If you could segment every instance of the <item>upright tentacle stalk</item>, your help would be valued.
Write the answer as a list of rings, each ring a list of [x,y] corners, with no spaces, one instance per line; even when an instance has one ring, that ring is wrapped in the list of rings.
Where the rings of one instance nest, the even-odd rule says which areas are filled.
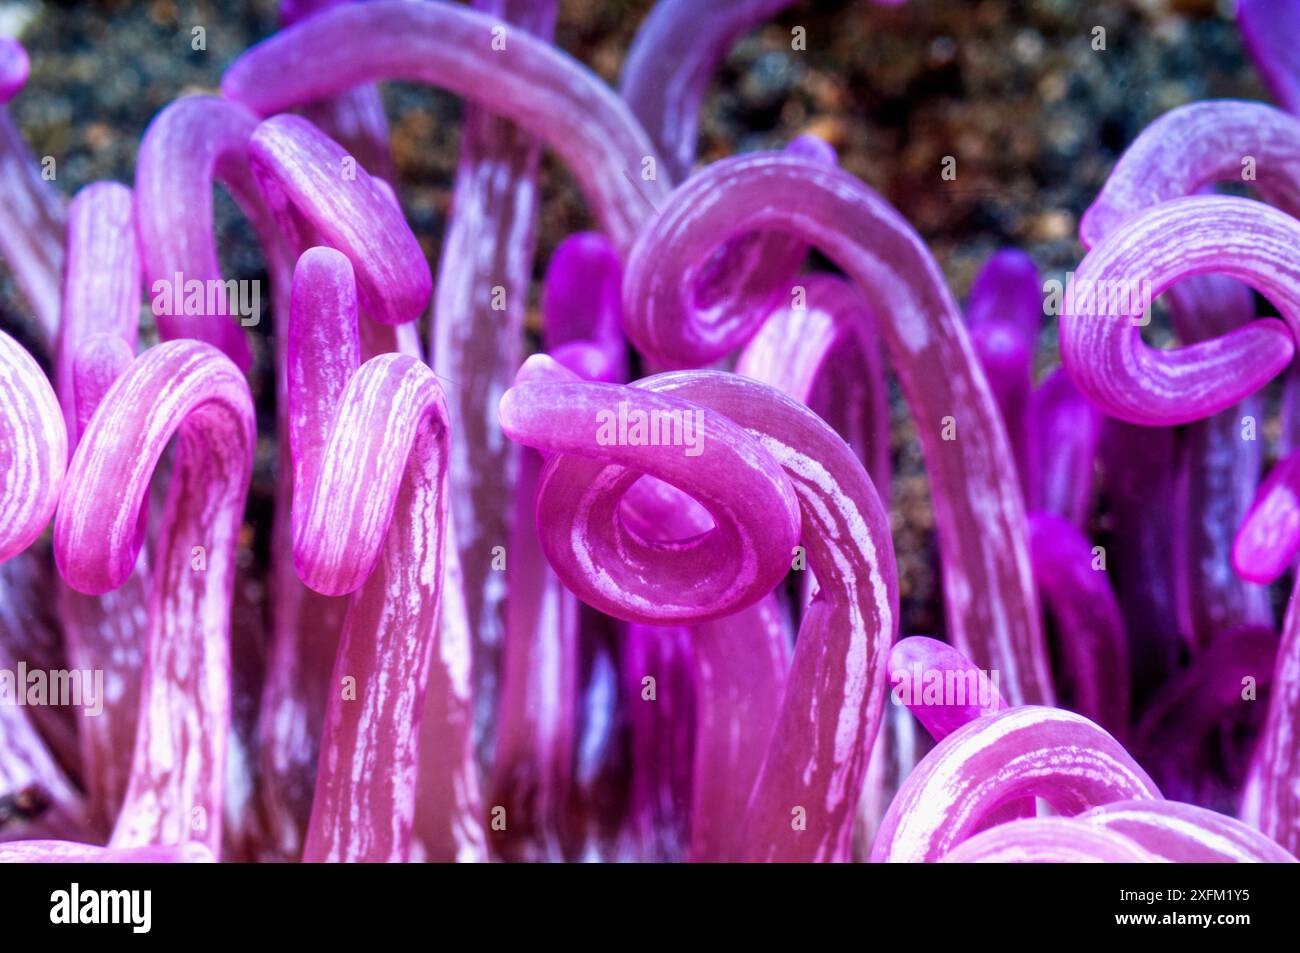
[[[134,359],[141,295],[141,265],[137,244],[132,191],[116,183],[100,181],[79,191],[70,208],[68,254],[56,380],[72,450],[109,387]],[[78,669],[103,671],[107,697],[98,715],[79,718],[79,735],[92,823],[108,831],[126,795],[137,724],[142,670],[147,642],[148,567],[145,555],[120,587],[98,596],[87,596],[65,585],[59,588],[59,603],[72,664]]]
[[[451,218],[443,240],[430,341],[434,367],[442,378],[456,382],[449,398],[453,429],[458,438],[452,444],[452,510],[465,586],[467,616],[474,647],[476,730],[481,758],[491,751],[493,719],[500,684],[507,595],[511,575],[493,568],[494,552],[511,541],[512,499],[519,468],[517,447],[500,433],[491,413],[502,392],[509,387],[523,357],[524,321],[533,259],[540,146],[530,134],[479,106],[466,107]],[[555,14],[555,0],[475,0],[474,6],[513,33],[526,31],[545,41],[552,37]]]
[[[410,859],[416,808],[441,818],[441,838],[424,846],[433,859],[479,859],[482,855],[481,807],[470,741],[469,646],[438,639],[447,529],[447,412],[437,380],[426,366],[405,355],[384,353],[359,366],[356,292],[350,263],[339,250],[316,248],[304,253],[295,271],[289,350],[290,417],[295,477],[294,556],[299,573],[311,588],[330,595],[352,594],[335,664],[325,723],[316,792],[304,850],[304,860],[369,861]],[[428,690],[441,700],[437,756],[446,767],[438,788],[417,788],[420,731]]]

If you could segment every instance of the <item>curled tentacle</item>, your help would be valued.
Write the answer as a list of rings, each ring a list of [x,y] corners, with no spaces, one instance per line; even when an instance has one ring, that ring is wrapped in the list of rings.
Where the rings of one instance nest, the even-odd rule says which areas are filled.
[[[0,331],[0,562],[10,559],[23,551],[43,532],[56,508],[64,482],[64,472],[67,460],[67,431],[53,390],[35,360],[12,338]]]
[[[196,338],[221,349],[244,371],[251,365],[251,352],[243,330],[220,301],[207,291],[222,281],[214,231],[213,183],[222,185],[245,213],[270,257],[276,241],[272,223],[257,190],[248,166],[248,144],[258,118],[240,104],[209,96],[180,98],[162,110],[151,122],[141,141],[135,179],[136,217],[146,288],[163,339]],[[204,289],[197,298],[188,298],[192,288]]]
[[[1172,110],[1149,125],[1123,153],[1080,223],[1080,238],[1086,248],[1093,249],[1134,215],[1165,201],[1190,196],[1218,182],[1248,181],[1273,204],[1288,212],[1300,211],[1300,121],[1269,105],[1256,102],[1224,100],[1192,103]]]
[[[1021,705],[972,722],[945,738],[908,777],[883,821],[871,854],[873,862],[932,861],[939,859],[980,829],[982,822],[1009,802],[1027,797],[1044,797],[1061,815],[1072,816],[1099,805],[1127,799],[1160,798],[1160,792],[1143,770],[1111,736],[1084,717],[1066,711]]]
[[[1220,337],[1167,351],[1154,349],[1141,340],[1138,325],[1147,304],[1181,278],[1206,273],[1219,273],[1239,279],[1260,291],[1275,305],[1292,330],[1300,327],[1300,270],[1292,252],[1300,238],[1300,223],[1285,213],[1253,201],[1233,197],[1196,196],[1171,200],[1130,217],[1091,251],[1075,271],[1076,286],[1095,291],[1061,310],[1060,341],[1063,361],[1080,390],[1110,416],[1149,426],[1187,423],[1224,410],[1256,391],[1289,363],[1295,350],[1291,330],[1274,319],[1259,319]]]
[[[684,372],[648,378],[627,389],[595,384],[537,384],[516,386],[502,399],[502,425],[510,437],[558,454],[547,465],[537,503],[547,522],[544,546],[555,570],[580,597],[622,617],[645,622],[704,622],[753,604],[785,574],[802,517],[802,544],[823,588],[805,615],[781,706],[738,838],[750,859],[846,859],[854,814],[884,698],[883,659],[897,628],[897,587],[885,514],[865,473],[843,441],[807,409],[759,382],[715,372]],[[657,543],[635,533],[618,514],[619,500],[643,473],[675,486],[704,507],[715,525],[708,533],[690,539]],[[646,445],[627,432],[599,432],[600,422],[622,429],[634,411],[693,418],[699,444]],[[683,451],[699,446],[699,460]],[[806,830],[791,820],[806,817]]]
[[[759,273],[739,287],[712,287],[701,300],[700,288],[718,249],[730,240],[750,232],[787,231],[821,250],[846,272],[881,323],[880,328],[921,435],[934,494],[949,624],[954,643],[982,666],[1002,671],[1009,700],[1050,700],[1052,688],[1027,552],[1023,505],[1003,425],[938,266],[913,229],[892,208],[858,180],[834,168],[789,155],[758,154],[717,162],[682,185],[650,227],[643,230],[631,252],[624,287],[625,324],[629,338],[652,360],[676,366],[707,364],[746,342],[770,310],[774,294],[786,294],[785,276]]]
[[[356,156],[360,164],[374,175],[389,182],[396,182],[395,164],[389,142],[390,134],[379,89],[375,85],[367,84],[348,89],[331,98],[306,105],[303,111],[307,118]],[[354,0],[284,0],[280,5],[280,22],[283,27],[289,27],[307,17]]]
[[[157,539],[151,584],[147,644],[134,756],[126,793],[110,845],[120,847],[200,841],[216,854],[220,849],[230,707],[230,611],[236,546],[251,470],[255,438],[253,408],[248,386],[236,367],[208,344],[178,340],[155,347],[134,361],[109,389],[87,427],[69,465],[67,487],[55,521],[55,556],[64,579],[81,593],[102,594],[123,585],[136,563],[144,534],[141,512],[151,477],[168,442],[175,436],[177,445],[166,508]]]
[[[504,31],[497,18],[449,4],[420,4],[381,0],[342,6],[319,13],[253,47],[231,65],[221,82],[224,95],[267,116],[365,83],[398,78],[444,88],[513,121],[560,154],[578,180],[593,212],[619,247],[626,247],[639,227],[666,198],[671,184],[667,170],[659,169],[653,146],[617,95],[576,61],[522,29]]]
[[[262,121],[248,139],[248,158],[264,200],[285,235],[298,244],[314,240],[338,249],[348,257],[354,272],[361,305],[370,316],[384,324],[402,324],[417,319],[427,307],[432,293],[432,278],[419,245],[390,196],[338,145],[303,118],[286,114]]]

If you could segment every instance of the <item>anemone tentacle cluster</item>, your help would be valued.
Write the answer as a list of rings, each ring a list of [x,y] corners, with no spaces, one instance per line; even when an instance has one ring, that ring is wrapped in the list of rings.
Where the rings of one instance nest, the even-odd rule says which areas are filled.
[[[1239,0],[1243,39],[1279,104],[1205,100],[1170,110],[1133,139],[1079,224],[1085,253],[1059,306],[1059,353],[1037,381],[1046,286],[1027,252],[1005,248],[984,263],[963,309],[918,231],[815,136],[697,166],[695,136],[705,91],[731,44],[790,0],[660,0],[635,37],[617,90],[553,44],[556,0],[305,2],[283,3],[281,29],[230,64],[217,95],[188,95],[161,109],[141,138],[134,183],[91,182],[66,204],[39,173],[2,106],[21,94],[31,65],[21,43],[0,39],[0,249],[34,316],[29,349],[0,331],[0,862],[386,861],[1292,862],[1300,848],[1300,601],[1276,619],[1268,587],[1293,570],[1300,547],[1300,220],[1300,7]],[[450,91],[467,101],[453,208],[440,262],[432,269],[400,200],[379,84],[393,79]],[[933,496],[947,639],[900,634],[900,575],[891,520],[891,373],[914,424]],[[546,263],[540,351],[529,355],[524,332],[545,148],[571,172],[600,231],[572,233]],[[235,595],[250,482],[258,461],[276,464],[266,633],[251,639]],[[214,230],[214,186],[229,192],[253,228],[270,280],[271,354],[249,342],[261,300],[223,275]],[[1264,475],[1261,390],[1284,371],[1278,462]],[[28,672],[91,678],[71,715],[44,690],[30,699]],[[274,364],[276,419],[260,423],[248,372],[261,360]],[[1153,300],[1165,294],[1178,347],[1156,348],[1143,334]],[[1214,191],[1239,177],[1249,157],[1253,198]],[[138,326],[150,297],[159,344]]]

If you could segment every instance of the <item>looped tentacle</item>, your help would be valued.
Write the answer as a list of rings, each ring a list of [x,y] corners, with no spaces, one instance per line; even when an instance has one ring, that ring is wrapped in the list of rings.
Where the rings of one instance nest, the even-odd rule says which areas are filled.
[[[1063,362],[1080,390],[1107,414],[1132,423],[1154,426],[1187,423],[1228,408],[1259,389],[1290,362],[1295,350],[1293,335],[1300,327],[1300,272],[1293,252],[1300,240],[1300,224],[1288,214],[1260,203],[1235,197],[1197,196],[1170,200],[1129,218],[1088,253],[1074,274],[1075,287],[1089,290],[1061,308],[1060,343]],[[1147,305],[1178,280],[1203,273],[1220,273],[1240,280],[1262,292],[1277,308],[1287,323],[1261,318],[1219,337],[1167,351],[1154,349],[1142,341],[1139,328]]]
[[[847,859],[853,817],[883,704],[885,654],[897,631],[897,584],[887,520],[870,481],[845,443],[810,411],[766,385],[733,375],[704,371],[656,375],[625,389],[590,383],[523,383],[505,394],[501,407],[502,426],[512,438],[552,452],[537,500],[547,528],[547,554],[557,572],[581,597],[625,618],[646,622],[702,622],[754,603],[785,574],[794,542],[801,542],[823,588],[805,614],[780,710],[747,808],[740,843],[749,860]],[[686,540],[650,541],[628,526],[618,510],[623,495],[645,473],[672,485],[700,503],[715,523],[711,531]],[[683,441],[653,443],[629,435],[632,413],[693,414],[701,453],[691,458]],[[599,435],[601,419],[612,429]],[[790,823],[803,815],[808,827]]]
[[[981,666],[1002,671],[1009,701],[1051,701],[1051,681],[1028,555],[1023,503],[1003,424],[939,268],[918,235],[893,208],[855,178],[839,170],[796,156],[768,153],[715,162],[679,187],[658,217],[641,232],[631,252],[624,282],[625,325],[630,340],[650,359],[669,366],[698,366],[718,359],[749,339],[769,312],[771,295],[786,292],[785,275],[761,273],[738,289],[714,289],[707,280],[718,249],[747,232],[785,231],[823,252],[844,270],[875,315],[921,436],[935,498],[949,627],[954,643]]]

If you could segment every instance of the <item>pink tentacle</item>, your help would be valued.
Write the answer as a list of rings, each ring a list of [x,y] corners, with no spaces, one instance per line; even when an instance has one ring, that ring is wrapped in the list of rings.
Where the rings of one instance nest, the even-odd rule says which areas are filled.
[[[235,553],[255,441],[252,401],[246,383],[236,367],[207,344],[179,340],[156,347],[137,359],[115,382],[90,421],[69,467],[67,487],[55,521],[55,554],[61,573],[74,589],[98,595],[123,585],[138,559],[142,538],[141,508],[153,472],[168,442],[176,436],[177,448],[151,583],[147,645],[134,757],[128,787],[110,844],[115,847],[200,841],[216,854],[220,849],[230,704],[229,627]]]

